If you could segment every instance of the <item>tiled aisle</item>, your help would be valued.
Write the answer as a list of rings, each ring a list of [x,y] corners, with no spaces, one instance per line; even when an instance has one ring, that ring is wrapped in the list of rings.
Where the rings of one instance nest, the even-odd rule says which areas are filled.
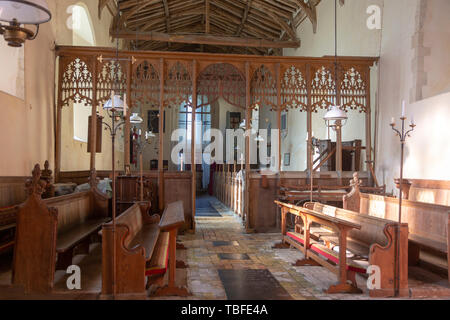
[[[360,295],[327,295],[322,291],[336,282],[336,277],[329,271],[322,267],[293,267],[291,263],[303,258],[303,254],[294,249],[272,249],[273,245],[280,241],[280,234],[246,234],[240,219],[233,214],[228,208],[214,198],[209,198],[213,206],[223,217],[197,217],[196,234],[187,234],[179,237],[187,249],[188,279],[188,286],[194,297],[190,298],[207,299],[227,299],[227,295],[219,274],[219,270],[228,269],[240,270],[245,269],[267,269],[293,299],[301,300],[310,299],[369,299],[365,286],[365,282],[363,278],[358,279],[358,284],[366,292]],[[250,259],[233,260],[220,258],[220,253],[241,254],[247,254]]]

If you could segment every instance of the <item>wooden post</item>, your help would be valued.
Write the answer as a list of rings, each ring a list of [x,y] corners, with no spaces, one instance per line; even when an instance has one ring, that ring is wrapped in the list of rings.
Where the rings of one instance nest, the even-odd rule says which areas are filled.
[[[281,95],[281,76],[280,63],[276,63],[277,93],[277,115],[278,137],[278,157],[277,172],[280,173],[281,171],[281,159],[282,159],[281,155],[282,151],[281,144]]]
[[[164,93],[165,71],[165,63],[164,58],[160,58],[160,95],[159,118],[159,151],[158,169],[159,205],[159,209],[162,211],[164,207],[164,170],[163,166],[164,152],[164,146],[163,148],[164,138],[163,128],[164,122]]]
[[[193,70],[192,75],[192,83],[193,87],[192,96],[192,122],[191,126],[192,130],[191,131],[191,161],[192,183],[192,222],[191,227],[195,232],[195,221],[196,199],[196,165],[195,158],[196,148],[195,150],[196,145],[195,141],[196,133],[196,122],[195,124],[196,119],[197,99],[197,61],[193,59],[192,66]]]
[[[306,66],[307,96],[307,133],[308,137],[307,144],[307,168],[310,174],[310,178],[311,190],[312,190],[313,163],[314,159],[313,160],[312,133],[312,113],[311,90],[311,77],[310,75],[311,69],[309,65]],[[310,200],[312,201],[312,196]]]
[[[245,66],[246,88],[246,129],[248,134],[245,138],[245,169],[245,197],[244,201],[245,213],[245,223],[246,231],[250,231],[250,206],[249,202],[250,196],[250,173],[251,169],[250,160],[250,133],[252,128],[251,123],[251,93],[250,88],[251,82],[250,67],[250,63],[246,61]]]
[[[127,115],[125,119],[124,132],[124,171],[125,173],[125,168],[130,166],[130,152],[131,144],[130,137],[131,125],[130,120],[131,110],[133,106],[131,104],[131,89],[132,67],[132,63],[133,62],[129,61],[127,67],[127,75],[126,102],[128,107],[129,105],[129,110],[127,110]]]
[[[370,172],[373,174],[373,180],[369,174],[369,185],[373,185],[373,181],[376,181],[375,173],[372,172],[375,165],[375,163],[372,163],[372,133],[371,112],[372,108],[371,107],[370,84],[370,66],[368,68],[366,79],[367,84],[366,86],[367,90],[366,95],[366,113],[365,117],[366,121],[365,126],[366,124],[366,157],[367,165],[372,167]]]
[[[347,242],[347,229],[343,228],[340,229],[339,238],[339,274],[340,284],[342,285],[346,285],[347,283],[347,258],[346,254]]]
[[[62,57],[59,57],[58,62],[59,63],[58,68],[58,91],[57,93],[58,97],[57,101],[59,101],[55,104],[56,112],[56,122],[55,127],[56,125],[55,140],[55,183],[59,182],[61,169],[61,149],[62,145],[61,141],[62,135],[62,96],[61,98],[62,92],[62,85],[64,69],[63,71],[61,67],[62,65]]]
[[[93,86],[92,91],[92,101],[91,120],[91,124],[90,137],[88,137],[88,141],[90,138],[90,172],[94,172],[92,171],[95,170],[96,163],[97,139],[97,99],[97,86],[96,88],[97,80],[97,61],[98,60],[94,59],[94,64],[93,68],[92,81]],[[91,181],[91,186],[96,185],[96,182]]]
[[[176,265],[176,243],[177,229],[171,229],[169,232],[169,279],[168,288],[172,288],[176,287],[175,281]]]
[[[287,232],[286,231],[286,219],[287,211],[285,207],[282,207],[281,210],[281,227],[282,235],[285,236]]]

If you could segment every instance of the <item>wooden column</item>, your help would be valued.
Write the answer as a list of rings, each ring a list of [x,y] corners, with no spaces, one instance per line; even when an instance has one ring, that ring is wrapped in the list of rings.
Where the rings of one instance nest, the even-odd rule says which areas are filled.
[[[193,89],[192,94],[192,122],[191,129],[192,127],[191,134],[191,161],[192,183],[192,223],[191,227],[195,232],[195,220],[196,198],[196,165],[195,158],[196,148],[195,150],[196,145],[195,141],[196,131],[196,122],[195,124],[196,119],[197,99],[197,61],[193,59],[192,66],[192,85]]]
[[[93,86],[92,91],[92,99],[91,122],[91,132],[90,130],[91,137],[87,137],[90,138],[90,171],[95,170],[96,162],[97,138],[97,106],[98,108],[97,101],[97,86],[96,88],[97,80],[97,61],[95,58],[93,67],[92,82]]]
[[[370,67],[368,67],[366,79],[367,84],[366,89],[367,87],[366,98],[366,116],[365,114],[366,122],[366,160],[367,166],[371,165],[374,171],[375,169],[375,163],[372,163],[372,126],[371,117],[372,113],[371,112],[372,108],[371,106],[370,83]],[[371,178],[371,175],[369,175],[369,185],[373,185],[373,178],[376,182],[376,177]],[[369,171],[370,169],[366,170]]]
[[[163,164],[164,154],[163,156],[164,149],[163,145],[164,141],[163,124],[164,126],[164,93],[165,71],[165,65],[164,58],[160,58],[160,94],[159,117],[159,152],[158,157],[158,182],[159,204],[159,209],[162,211],[164,207],[164,169]]]
[[[313,174],[313,159],[314,161],[312,154],[312,112],[311,89],[311,72],[310,65],[307,65],[306,68],[307,93],[307,130],[308,134],[307,149],[307,167],[310,172],[310,174]]]
[[[340,121],[336,121],[336,157],[336,169],[338,176],[338,184],[342,186],[342,122]],[[337,106],[341,106],[341,102],[340,79],[340,75],[339,71],[340,69],[339,65],[337,66],[336,67],[336,81],[335,85],[336,95],[336,104]]]
[[[62,63],[61,64],[62,57],[59,57],[58,62],[58,86],[57,99],[57,103],[55,103],[56,112],[55,135],[55,183],[59,182],[60,175],[61,169],[61,143],[62,129],[61,125],[62,117],[62,101],[61,97],[62,93],[62,81],[64,72],[61,67]]]
[[[244,206],[245,210],[244,217],[245,215],[245,226],[247,231],[250,231],[250,203],[249,205],[250,197],[250,177],[249,179],[251,169],[250,160],[250,135],[246,135],[245,140],[245,187],[245,202]],[[250,88],[251,82],[250,67],[250,63],[246,61],[245,66],[246,88],[246,129],[249,134],[252,128],[251,123],[251,92]]]
[[[277,172],[281,172],[281,161],[282,157],[281,138],[281,104],[282,106],[281,97],[281,78],[280,71],[281,73],[280,63],[276,63],[277,93],[277,114],[278,136],[278,157]]]
[[[130,152],[131,144],[130,137],[131,125],[130,121],[131,109],[132,108],[131,103],[131,89],[132,67],[132,63],[133,62],[129,61],[127,67],[127,75],[126,102],[128,107],[129,105],[129,110],[127,110],[127,115],[125,119],[124,132],[124,171],[127,166],[130,166]]]

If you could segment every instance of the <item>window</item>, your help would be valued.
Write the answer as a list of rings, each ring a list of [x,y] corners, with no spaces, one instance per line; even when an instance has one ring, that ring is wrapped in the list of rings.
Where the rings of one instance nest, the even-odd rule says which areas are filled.
[[[70,6],[68,11],[71,15],[67,23],[67,27],[72,30],[72,43],[76,46],[95,46],[95,39],[91,21],[88,11],[86,9],[84,4],[80,3],[76,5]],[[73,103],[73,112],[74,140],[87,143],[88,139],[88,121],[92,108],[89,106],[85,106],[84,103]]]

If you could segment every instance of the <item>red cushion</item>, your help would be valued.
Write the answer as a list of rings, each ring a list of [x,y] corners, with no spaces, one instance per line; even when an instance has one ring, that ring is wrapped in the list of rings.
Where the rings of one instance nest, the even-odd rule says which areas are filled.
[[[311,246],[311,250],[323,256],[337,264],[339,264],[339,260],[338,253],[335,252],[321,245],[315,244]],[[347,261],[347,266],[346,264],[347,269],[358,273],[362,273],[365,274],[367,270],[362,267],[355,264],[350,260],[351,261]]]
[[[291,232],[287,232],[287,234],[286,235],[296,241],[299,242],[304,245],[304,240],[301,235],[301,234]]]

